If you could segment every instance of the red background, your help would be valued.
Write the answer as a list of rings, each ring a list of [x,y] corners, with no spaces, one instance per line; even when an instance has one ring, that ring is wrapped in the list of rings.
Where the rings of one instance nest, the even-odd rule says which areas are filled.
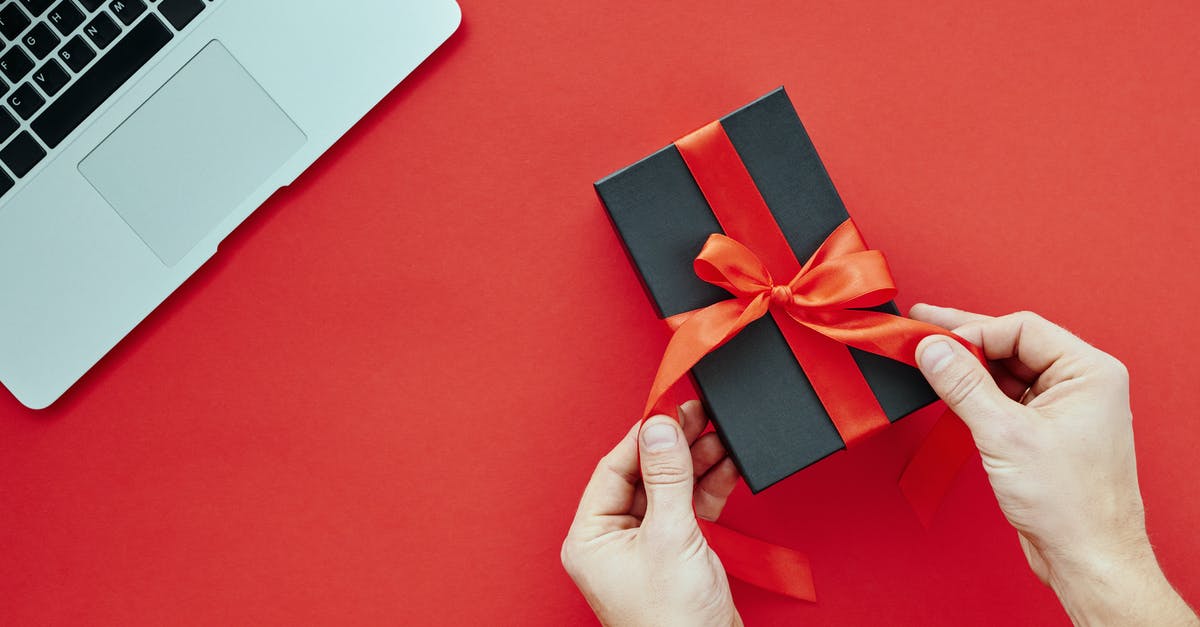
[[[995,313],[1034,308],[1122,358],[1131,367],[1141,474],[1150,530],[1167,573],[1189,599],[1200,602],[1200,499],[1195,497],[1200,337],[1195,331],[1200,133],[1200,17],[1193,2],[1078,4],[1057,8],[992,8],[948,1],[901,8],[862,3],[716,2],[462,2],[466,20],[458,34],[292,187],[280,192],[225,243],[219,255],[52,409],[38,414],[0,398],[0,614],[8,624],[586,624],[591,614],[557,563],[559,546],[590,468],[635,419],[666,338],[591,189],[591,182],[781,84],[786,85],[835,182],[872,244],[888,252],[906,306],[919,299]],[[1012,532],[1002,520],[977,460],[960,476],[931,531],[921,529],[893,482],[933,415],[925,411],[851,453],[839,454],[755,498],[740,487],[723,519],[731,526],[812,554],[820,603],[796,603],[735,583],[735,598],[750,624],[1024,624],[1066,621],[1052,595],[1029,574]]]

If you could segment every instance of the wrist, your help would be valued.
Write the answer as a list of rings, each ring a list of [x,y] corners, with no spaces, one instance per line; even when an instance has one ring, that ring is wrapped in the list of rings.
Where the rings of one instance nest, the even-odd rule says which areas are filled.
[[[1188,611],[1163,574],[1148,541],[1123,553],[1110,555],[1094,554],[1054,565],[1049,583],[1075,625],[1139,625],[1162,624],[1161,620],[1172,607]]]

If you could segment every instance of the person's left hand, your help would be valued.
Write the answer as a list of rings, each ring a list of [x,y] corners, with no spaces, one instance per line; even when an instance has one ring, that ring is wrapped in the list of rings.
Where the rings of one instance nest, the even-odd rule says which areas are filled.
[[[603,624],[612,626],[743,625],[734,606],[724,568],[701,534],[696,518],[717,519],[740,475],[715,433],[701,434],[708,420],[698,402],[692,400],[680,407],[680,424],[666,416],[655,416],[635,425],[615,448],[601,459],[584,493],[561,552],[563,565]]]

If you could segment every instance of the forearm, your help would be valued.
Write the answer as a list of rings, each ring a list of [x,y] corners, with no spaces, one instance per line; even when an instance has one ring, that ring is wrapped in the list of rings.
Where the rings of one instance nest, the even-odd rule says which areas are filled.
[[[1196,615],[1170,584],[1159,567],[1148,546],[1145,553],[1135,559],[1092,564],[1061,579],[1056,578],[1051,585],[1074,624],[1082,626],[1127,625],[1133,626],[1198,627],[1200,623]]]

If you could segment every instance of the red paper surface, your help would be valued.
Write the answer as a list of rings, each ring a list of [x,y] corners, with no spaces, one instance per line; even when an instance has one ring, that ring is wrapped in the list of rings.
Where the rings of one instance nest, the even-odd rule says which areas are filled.
[[[1004,8],[944,1],[887,8],[868,3],[738,5],[702,0],[641,3],[561,2],[463,2],[463,29],[322,160],[227,240],[218,256],[52,410],[33,414],[4,393],[0,401],[0,611],[6,624],[564,624],[588,622],[591,614],[557,563],[560,543],[592,465],[635,420],[666,338],[589,183],[784,83],[847,204],[872,246],[887,251],[905,306],[919,299],[990,312],[1034,308],[1124,359],[1132,371],[1139,459],[1151,535],[1168,573],[1187,598],[1200,602],[1200,501],[1195,494],[1200,410],[1196,279],[1200,135],[1200,11],[1194,2],[1077,3],[1059,8]],[[1066,620],[1053,597],[1029,572],[977,463],[969,463],[928,533],[904,503],[894,479],[934,415],[926,412],[753,498],[739,488],[723,520],[730,527],[803,550],[812,557],[821,602],[798,603],[734,582],[735,597],[748,624],[1036,624]]]

